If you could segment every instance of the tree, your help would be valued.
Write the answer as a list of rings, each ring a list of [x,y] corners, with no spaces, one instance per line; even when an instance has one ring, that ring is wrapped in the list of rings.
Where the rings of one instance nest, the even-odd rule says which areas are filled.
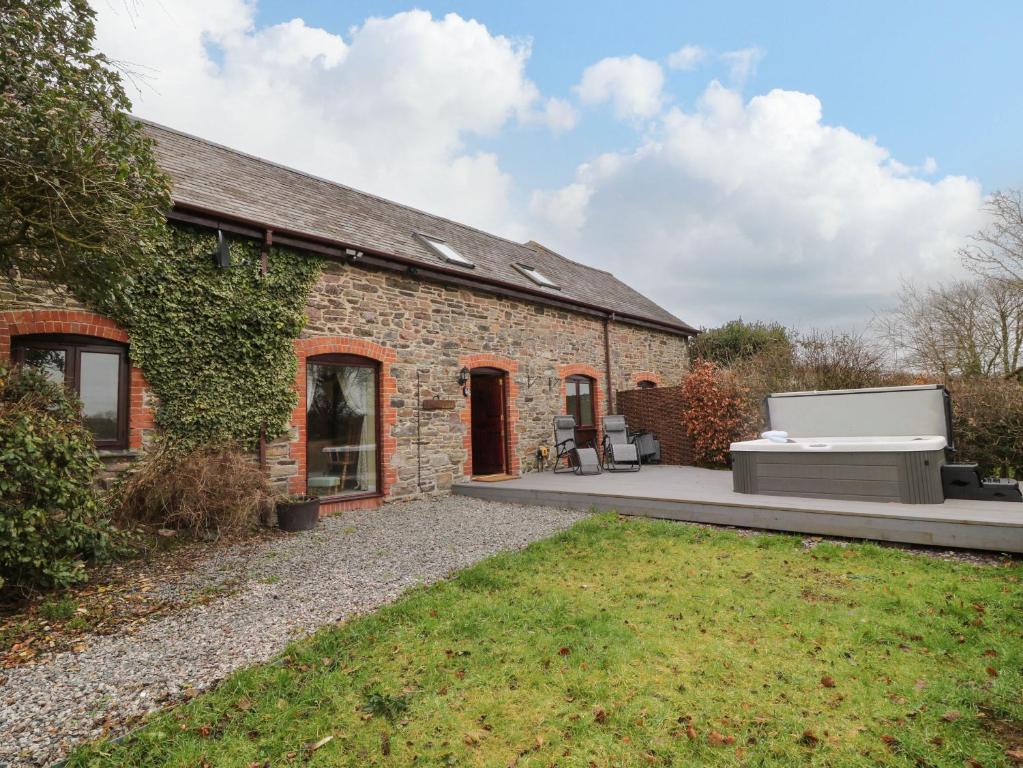
[[[936,372],[947,379],[952,376],[1008,375],[1019,367],[1023,342],[1023,284],[1003,277],[983,277],[973,280],[961,280],[924,289],[906,281],[899,292],[899,306],[880,319],[880,325],[896,351],[905,355],[905,363],[918,369]]]
[[[727,367],[743,360],[749,360],[760,356],[767,352],[784,355],[790,353],[791,347],[788,331],[781,324],[757,322],[748,323],[740,319],[724,323],[721,327],[702,331],[690,344],[690,356],[692,360],[702,359]]]
[[[103,309],[114,306],[124,286],[149,257],[164,231],[164,216],[170,204],[169,187],[153,156],[151,141],[129,114],[130,104],[118,75],[104,55],[92,51],[95,34],[94,13],[86,0],[6,0],[0,8],[0,273],[12,281],[19,276],[66,285],[76,297]]]
[[[845,332],[833,329],[811,329],[798,335],[795,342],[794,378],[798,388],[813,390],[849,389],[878,386],[885,383],[884,353],[864,334]]]
[[[1017,283],[1023,283],[1023,195],[1020,190],[997,191],[988,199],[984,207],[985,211],[990,217],[989,224],[971,237],[971,242],[959,250],[959,254],[967,267],[979,273],[1011,280]]]

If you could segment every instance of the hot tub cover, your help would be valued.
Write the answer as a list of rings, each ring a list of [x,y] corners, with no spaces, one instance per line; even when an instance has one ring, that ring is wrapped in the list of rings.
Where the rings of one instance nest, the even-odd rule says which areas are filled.
[[[890,442],[892,436],[918,437],[923,436],[942,436],[948,448],[953,446],[948,393],[942,385],[916,385],[911,386],[804,392],[775,393],[766,399],[770,429],[787,431],[791,438],[819,438],[827,435],[849,437],[881,437]]]

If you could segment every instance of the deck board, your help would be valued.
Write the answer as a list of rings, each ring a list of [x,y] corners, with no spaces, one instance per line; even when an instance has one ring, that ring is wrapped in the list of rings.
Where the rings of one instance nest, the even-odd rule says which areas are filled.
[[[607,473],[597,476],[577,476],[572,474],[532,473],[496,485],[469,481],[454,485],[454,493],[481,498],[518,503],[616,511],[624,514],[805,533],[920,544],[1023,553],[1023,504],[961,500],[948,500],[942,504],[909,504],[734,493],[730,472],[689,467],[650,466],[637,473]]]

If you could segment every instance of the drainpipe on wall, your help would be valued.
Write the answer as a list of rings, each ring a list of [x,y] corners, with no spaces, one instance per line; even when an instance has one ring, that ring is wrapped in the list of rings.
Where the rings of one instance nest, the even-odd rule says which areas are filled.
[[[605,362],[606,387],[607,395],[606,399],[608,415],[614,414],[614,394],[612,380],[612,366],[610,340],[610,324],[614,319],[614,313],[605,316],[603,326],[604,340]]]

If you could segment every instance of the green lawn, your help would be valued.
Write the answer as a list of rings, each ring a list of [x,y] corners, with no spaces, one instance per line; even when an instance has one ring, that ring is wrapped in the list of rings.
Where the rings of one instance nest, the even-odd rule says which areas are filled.
[[[1008,766],[1023,742],[1023,565],[987,566],[952,563],[869,545],[803,547],[799,537],[752,536],[660,522],[622,521],[605,514],[517,554],[496,556],[444,583],[413,591],[395,604],[291,646],[278,663],[243,670],[215,690],[161,716],[121,744],[95,744],[74,754],[70,766],[257,766],[306,765],[629,766],[633,765]]]

